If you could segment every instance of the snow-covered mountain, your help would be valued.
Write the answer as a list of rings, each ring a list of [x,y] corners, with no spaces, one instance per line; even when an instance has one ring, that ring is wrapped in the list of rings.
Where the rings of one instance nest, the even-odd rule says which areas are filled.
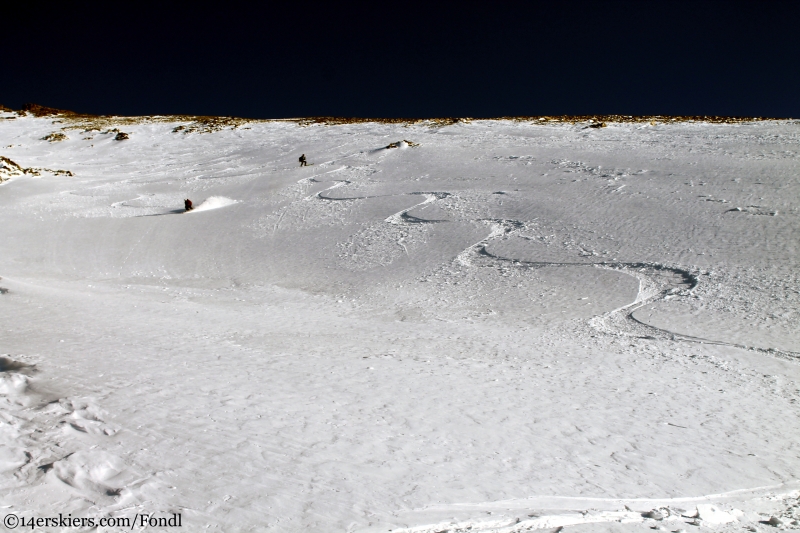
[[[0,432],[0,500],[4,513],[20,517],[167,518],[178,512],[185,530],[250,531],[522,531],[563,527],[568,531],[640,531],[650,527],[677,530],[689,522],[735,532],[768,521],[798,524],[800,389],[800,123],[789,121],[719,123],[657,120],[606,123],[535,120],[327,123],[155,117],[135,119],[1,114],[0,121]]]

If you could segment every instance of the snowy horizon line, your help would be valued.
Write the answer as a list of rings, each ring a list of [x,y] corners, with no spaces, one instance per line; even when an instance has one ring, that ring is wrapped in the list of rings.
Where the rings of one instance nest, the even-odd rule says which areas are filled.
[[[508,120],[519,121],[586,122],[635,123],[657,121],[688,122],[735,123],[757,121],[773,121],[798,120],[793,117],[736,116],[716,115],[679,115],[659,114],[643,115],[612,113],[541,115],[510,115],[491,117],[447,116],[415,117],[369,117],[326,115],[313,115],[301,117],[261,118],[240,117],[231,115],[208,115],[179,113],[173,114],[128,115],[114,114],[97,114],[77,112],[30,103],[26,103],[18,110],[0,104],[0,111],[15,113],[21,116],[32,115],[36,117],[61,116],[67,118],[148,118],[165,117],[179,120],[216,119],[230,119],[256,122],[285,121],[294,121],[312,123],[342,124],[349,123],[416,123],[429,121],[450,123],[469,122],[475,120]]]

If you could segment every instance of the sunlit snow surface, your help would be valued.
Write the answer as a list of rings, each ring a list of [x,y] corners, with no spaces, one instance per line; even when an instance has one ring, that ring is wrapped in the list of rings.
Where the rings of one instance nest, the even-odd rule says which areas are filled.
[[[128,141],[98,131],[64,130],[69,139],[51,143],[41,138],[66,126],[51,119],[24,117],[0,121],[0,154],[25,167],[70,170],[75,176],[16,174],[0,186],[0,500],[4,513],[32,516],[128,517],[180,513],[186,531],[501,531],[638,531],[715,525],[717,531],[739,531],[775,517],[794,528],[800,475],[799,361],[800,351],[800,124],[788,121],[737,124],[613,124],[597,130],[581,125],[478,121],[439,127],[369,124],[301,127],[291,122],[263,122],[206,134],[172,133],[175,123],[124,125]],[[182,207],[186,197],[197,207],[188,214]],[[419,143],[386,150],[403,139]],[[314,165],[299,168],[301,152]]]

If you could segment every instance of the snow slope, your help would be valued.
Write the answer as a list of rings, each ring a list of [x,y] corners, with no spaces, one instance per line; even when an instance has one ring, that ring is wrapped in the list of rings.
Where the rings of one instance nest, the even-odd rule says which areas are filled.
[[[0,187],[0,492],[3,511],[23,517],[59,515],[110,517],[180,513],[186,530],[251,531],[551,531],[636,531],[659,527],[676,531],[690,522],[728,532],[763,527],[771,516],[794,528],[800,476],[798,363],[800,356],[800,125],[796,122],[583,125],[485,121],[438,126],[367,123],[302,127],[292,122],[253,122],[204,134],[173,132],[179,123],[150,121],[122,126],[129,140],[101,131],[71,129],[69,122],[27,116],[0,120],[0,154],[22,167],[71,171],[14,172]],[[41,139],[56,131],[69,137],[56,143]],[[198,206],[185,217],[183,198]],[[302,152],[314,166],[296,167]]]

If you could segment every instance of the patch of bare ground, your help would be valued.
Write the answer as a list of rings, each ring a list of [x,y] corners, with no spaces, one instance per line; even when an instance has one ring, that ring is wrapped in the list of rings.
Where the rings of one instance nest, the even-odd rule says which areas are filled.
[[[42,140],[48,141],[52,143],[53,142],[58,142],[69,139],[64,133],[58,132],[53,132],[42,138]]]
[[[232,117],[221,117],[182,115],[126,116],[104,115],[94,115],[47,107],[36,104],[24,104],[21,111],[15,112],[19,115],[32,115],[36,117],[50,117],[54,118],[53,124],[63,124],[62,131],[79,129],[86,133],[93,131],[97,131],[101,133],[117,133],[116,140],[124,140],[128,134],[119,130],[120,126],[156,123],[167,123],[184,122],[189,123],[175,127],[172,132],[195,133],[209,133],[226,129],[235,129],[243,125],[253,122],[263,122],[259,120]]]
[[[495,120],[508,120],[518,122],[566,123],[573,124],[586,123],[592,125],[589,127],[604,127],[609,123],[650,123],[651,125],[687,122],[718,123],[734,124],[770,120],[791,120],[787,119],[763,117],[734,117],[701,115],[683,116],[652,115],[640,116],[617,115],[564,115],[560,116],[535,116],[499,117]]]
[[[13,177],[25,175],[40,176],[42,172],[47,172],[55,175],[74,176],[73,172],[66,170],[57,170],[45,168],[33,167],[23,167],[7,157],[0,156],[0,183],[8,180]]]
[[[677,116],[655,115],[640,116],[618,115],[563,115],[557,116],[542,115],[538,116],[508,116],[476,119],[467,117],[427,118],[404,118],[314,117],[291,119],[286,120],[297,122],[300,126],[319,125],[331,125],[373,123],[411,125],[429,125],[433,127],[447,126],[462,123],[469,123],[475,120],[490,120],[537,123],[542,124],[560,123],[573,124],[584,124],[592,128],[600,128],[605,127],[610,123],[648,123],[652,125],[690,122],[735,124],[771,120],[792,120],[788,119],[761,117],[733,117],[700,115],[696,116]]]
[[[15,115],[10,116],[6,116],[0,117],[0,120],[12,120],[16,119],[15,112],[14,110],[7,107],[1,104],[0,105],[0,113],[4,113],[13,114]]]
[[[22,175],[29,173],[31,169],[25,169],[12,160],[3,156],[0,156],[0,182],[6,181],[12,177]]]
[[[191,119],[191,124],[177,126],[173,129],[173,133],[181,132],[185,134],[194,133],[210,133],[226,129],[236,129],[241,126],[256,121],[241,118],[231,117],[180,117],[183,119]]]
[[[94,115],[52,108],[35,104],[25,104],[17,114],[22,115],[28,114],[38,117],[55,117],[54,123],[64,124],[62,130],[82,129],[86,131],[104,130],[119,131],[111,129],[120,126],[153,123],[184,123],[173,128],[173,133],[211,133],[227,129],[235,129],[251,123],[268,122],[293,122],[302,127],[317,125],[329,126],[370,123],[409,125],[426,125],[432,127],[440,127],[468,123],[474,120],[491,120],[521,122],[536,124],[582,124],[592,128],[601,128],[613,123],[647,123],[654,125],[694,122],[698,123],[735,124],[773,120],[793,120],[786,118],[756,117],[735,117],[696,115],[677,116],[659,115],[636,116],[630,115],[566,115],[508,116],[476,119],[468,117],[413,118],[334,117],[326,116],[280,119],[250,119],[238,117],[179,115],[128,116]],[[0,110],[7,110],[0,105]]]
[[[353,117],[305,117],[307,118],[286,119],[284,120],[296,122],[300,126],[323,125],[334,125],[353,124],[372,123],[410,125],[421,124],[435,127],[446,126],[461,123],[470,123],[473,119],[466,117],[457,118],[452,117],[446,118],[375,118]]]

